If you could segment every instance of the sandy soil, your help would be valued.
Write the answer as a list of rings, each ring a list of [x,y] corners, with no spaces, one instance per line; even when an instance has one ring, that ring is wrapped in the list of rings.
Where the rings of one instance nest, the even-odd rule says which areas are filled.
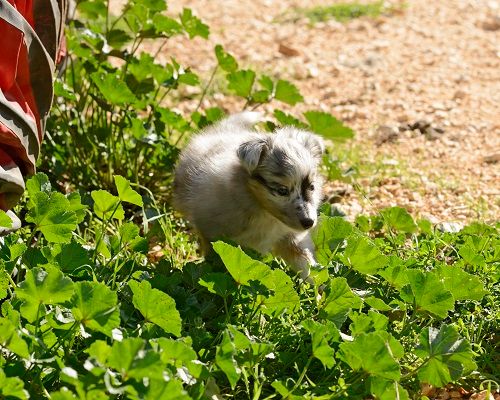
[[[292,108],[277,106],[298,113],[312,109],[327,110],[357,131],[356,138],[342,148],[348,154],[357,154],[358,162],[364,166],[356,180],[364,194],[345,183],[332,182],[327,189],[350,218],[361,212],[372,212],[384,206],[399,205],[406,207],[416,216],[428,218],[433,222],[448,221],[466,222],[471,220],[500,221],[500,2],[484,0],[408,1],[402,11],[372,19],[362,18],[342,24],[333,20],[312,25],[297,9],[336,1],[232,0],[187,0],[170,3],[169,13],[175,14],[185,7],[191,8],[212,30],[209,40],[176,38],[170,40],[158,56],[166,60],[172,56],[204,77],[208,77],[215,64],[214,45],[220,44],[237,58],[241,66],[295,82],[306,101]],[[241,110],[244,101],[218,94],[206,100],[206,105],[217,105],[231,112]],[[194,108],[198,102],[194,100],[185,107]]]

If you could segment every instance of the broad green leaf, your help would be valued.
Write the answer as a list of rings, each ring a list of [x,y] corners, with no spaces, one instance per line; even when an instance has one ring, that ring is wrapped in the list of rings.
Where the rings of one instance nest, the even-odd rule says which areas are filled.
[[[353,342],[345,342],[340,345],[340,351],[343,357],[352,369],[357,371],[361,370],[375,377],[382,378],[395,381],[399,381],[401,375],[399,365],[391,353],[388,341],[382,335],[377,332],[372,332],[367,334],[361,334],[355,338]]]
[[[351,138],[354,136],[353,130],[345,126],[338,120],[329,113],[317,111],[310,111],[303,113],[309,123],[312,131],[328,139],[337,140],[343,140]]]
[[[406,209],[399,207],[392,207],[383,209],[380,213],[383,217],[384,221],[390,228],[407,233],[414,233],[417,229],[417,225],[411,216]]]
[[[55,267],[46,266],[45,270],[41,268],[35,268],[27,271],[25,279],[19,286],[15,293],[23,302],[20,309],[22,315],[30,322],[36,322],[37,316],[40,317],[45,314],[40,311],[43,304],[51,305],[56,304],[61,304],[70,299],[73,293],[73,284],[72,280],[66,277]]]
[[[145,350],[145,340],[135,337],[133,338],[127,338],[120,342],[115,341],[107,358],[107,365],[116,370],[126,379],[130,377],[138,379],[147,378],[162,378],[163,365],[160,361],[160,355],[150,350]]]
[[[52,190],[51,184],[47,176],[43,173],[37,173],[27,180],[26,185],[26,189],[30,198],[34,196],[37,192],[43,192],[49,194]]]
[[[173,379],[166,380],[164,378],[160,379],[151,379],[149,383],[149,388],[147,393],[144,398],[147,400],[191,400],[192,398],[187,393],[182,384],[179,380]]]
[[[269,101],[271,94],[272,93],[266,90],[256,90],[258,91],[254,91],[251,95],[251,100],[256,103],[265,103]]]
[[[459,246],[459,253],[463,260],[467,263],[474,266],[482,266],[486,263],[484,257],[478,249],[474,242],[473,237],[468,237],[463,245]]]
[[[192,86],[197,86],[200,84],[198,76],[196,74],[189,71],[182,72],[182,74],[179,70],[178,75],[178,82],[184,84]]]
[[[457,266],[441,265],[434,271],[444,284],[445,288],[451,292],[455,300],[480,300],[489,292],[485,290],[483,284],[478,276],[473,275],[466,272]]]
[[[233,91],[239,96],[246,98],[250,96],[255,79],[256,75],[254,71],[250,70],[240,70],[232,72],[227,75],[228,89]]]
[[[118,175],[114,175],[115,184],[117,188],[118,194],[119,199],[123,202],[128,202],[141,207],[143,206],[143,202],[142,198],[139,193],[132,189],[129,181],[123,177]]]
[[[180,17],[181,22],[184,28],[189,35],[190,39],[194,38],[195,36],[199,36],[206,39],[209,35],[209,27],[202,22],[199,18],[193,15],[191,9],[184,8],[182,13]]]
[[[120,220],[124,219],[124,211],[119,198],[115,196],[104,190],[92,191],[91,195],[94,201],[94,211],[97,216],[103,220],[107,220],[113,218]]]
[[[232,246],[223,242],[219,241],[212,244],[215,251],[221,258],[227,269],[238,285],[248,285],[250,280],[262,281],[266,276],[270,274],[271,270],[267,265],[259,261],[253,259],[243,252],[240,248]]]
[[[375,396],[377,400],[410,400],[408,392],[397,382],[376,377],[370,377],[370,392]]]
[[[278,80],[276,86],[274,98],[278,100],[290,105],[295,105],[295,104],[304,100],[297,87],[291,83],[287,81],[283,80]]]
[[[157,84],[163,84],[167,80],[173,78],[173,68],[169,65],[164,66],[156,63],[154,58],[152,55],[145,53],[141,53],[140,57],[135,59],[127,65],[129,70],[139,82],[145,81],[147,79],[153,77]],[[140,128],[143,128],[143,120],[136,118],[131,121],[136,124],[136,129],[139,129],[138,123],[141,123]],[[161,16],[154,16],[156,18]]]
[[[26,220],[35,224],[35,229],[40,230],[48,242],[61,243],[69,242],[72,236],[72,232],[76,229],[78,220],[76,213],[72,211],[70,202],[63,194],[55,192],[48,194],[40,191],[35,193],[30,199],[29,210]]]
[[[320,215],[317,228],[313,231],[312,236],[316,249],[316,256],[319,263],[326,266],[331,259],[337,248],[341,246],[345,238],[346,238],[351,234],[353,229],[351,223],[340,217],[329,217],[324,215]]]
[[[414,353],[421,358],[426,360],[421,368],[419,368],[418,377],[422,382],[426,382],[438,387],[442,387],[455,380],[472,372],[476,367],[473,360],[474,354],[468,341],[460,337],[456,328],[450,325],[442,325],[439,330],[432,327],[427,328],[420,334],[420,343]]]
[[[104,284],[96,282],[83,281],[74,283],[75,289],[75,293],[71,299],[71,310],[75,320],[79,322],[84,326],[92,330],[95,330],[103,333],[112,338],[112,330],[119,327],[120,323],[120,316],[118,304],[117,294]]]
[[[273,315],[279,314],[286,310],[289,312],[294,312],[300,308],[300,299],[293,287],[293,283],[289,276],[282,270],[271,270],[270,273],[258,279],[273,293],[263,301],[263,310],[266,314]]]
[[[389,319],[385,316],[379,313],[370,310],[367,314],[353,312],[348,316],[352,321],[350,328],[352,336],[357,336],[363,333],[366,333],[374,331],[386,331]]]
[[[249,285],[251,281],[256,281],[262,284],[270,291],[270,295],[265,298],[261,303],[264,312],[271,315],[282,312],[285,310],[292,312],[299,307],[299,299],[298,295],[293,288],[293,283],[286,273],[280,270],[273,270],[265,264],[259,261],[253,259],[246,254],[241,249],[219,241],[213,244],[214,250],[218,253],[229,272],[238,285]]]
[[[174,365],[174,366],[179,367],[193,360],[196,360],[197,358],[196,352],[185,342],[168,338],[163,337],[158,339],[158,344],[162,351],[161,351],[160,355],[162,362]]]
[[[328,321],[324,323],[320,323],[310,319],[302,322],[301,325],[311,334],[312,340],[312,355],[321,361],[321,362],[325,368],[331,368],[335,365],[334,350],[330,347],[329,342],[333,341],[338,342],[340,338],[340,335],[337,328],[332,322]]]
[[[127,222],[120,226],[118,230],[120,241],[121,246],[132,241],[138,237],[140,231],[139,227],[135,224],[131,222]]]
[[[24,388],[24,383],[20,378],[16,377],[7,377],[4,372],[2,368],[0,368],[0,398],[5,399],[19,399],[26,400],[30,398],[29,394]]]
[[[209,122],[214,122],[218,121],[224,117],[224,110],[218,107],[211,107],[207,109],[206,108],[205,113],[206,117]]]
[[[215,54],[218,61],[219,66],[225,71],[228,72],[232,72],[237,70],[238,69],[238,65],[234,57],[230,54],[226,52],[225,51],[221,45],[216,45],[215,48]]]
[[[347,241],[347,246],[345,250],[343,258],[348,265],[359,272],[366,274],[374,274],[381,268],[387,265],[387,257],[381,253],[377,246],[368,238],[364,236],[352,235]]]
[[[92,357],[96,359],[101,365],[106,365],[109,356],[111,352],[111,347],[105,341],[101,340],[97,340],[91,344],[89,348],[84,351]]]
[[[140,282],[130,280],[128,284],[133,293],[133,304],[141,313],[147,322],[151,322],[159,326],[167,332],[177,336],[181,336],[181,319],[174,300],[167,294],[157,289],[152,288],[149,282],[144,280]]]
[[[382,300],[378,298],[371,296],[370,297],[364,298],[364,302],[376,310],[381,311],[390,311],[393,309]]]
[[[106,36],[107,42],[108,45],[115,48],[119,49],[130,41],[132,40],[132,38],[128,33],[121,29],[111,29],[113,30],[109,30]]]
[[[50,393],[51,397],[52,400],[71,400],[78,399],[78,397],[74,394],[68,389],[68,388],[64,387],[63,388],[56,392],[52,392]],[[87,394],[88,396],[86,397],[91,397]],[[97,400],[99,399],[94,399]]]
[[[236,349],[234,344],[229,335],[229,333],[226,329],[223,334],[221,344],[217,348],[215,360],[216,365],[222,370],[228,379],[232,389],[236,386],[236,384],[240,378],[241,374],[241,370],[238,365],[234,357],[236,353]]]
[[[276,119],[282,126],[291,125],[295,126],[299,128],[306,129],[307,125],[298,119],[293,116],[294,115],[284,113],[284,112],[278,109],[276,109],[273,114]]]
[[[21,337],[21,335],[16,328],[13,322],[6,318],[0,318],[0,346],[8,349],[17,355],[23,358],[28,359],[30,358],[30,354],[26,343]]]
[[[198,283],[202,286],[207,288],[211,293],[217,294],[222,297],[225,298],[235,291],[236,287],[235,283],[233,278],[226,273],[214,272],[216,273],[210,273],[205,275],[201,278]]]
[[[90,75],[90,77],[106,100],[110,103],[114,105],[122,106],[126,104],[132,104],[138,101],[134,94],[123,80],[119,77],[111,73],[95,72]]]
[[[408,269],[403,265],[403,260],[396,256],[392,255],[388,257],[388,267],[382,270],[376,272],[390,284],[396,288],[400,289],[409,283],[407,273]]]
[[[0,300],[2,300],[7,297],[8,293],[8,289],[10,284],[9,275],[3,268],[0,263]]]
[[[266,91],[270,93],[272,93],[274,88],[274,84],[272,79],[269,76],[265,75],[261,75],[261,76],[258,81],[261,87]]]
[[[334,322],[339,329],[346,319],[351,309],[358,309],[362,306],[362,301],[360,297],[353,293],[345,278],[338,277],[331,280],[325,291],[326,297],[323,305],[321,305],[320,312],[320,316],[328,319]]]
[[[409,285],[403,287],[400,293],[402,299],[407,302],[416,305],[417,311],[427,311],[441,318],[446,318],[449,311],[453,310],[454,306],[454,299],[452,294],[445,287],[442,281],[434,274],[413,269],[407,270],[407,276],[409,281]]]
[[[1,210],[0,211],[0,227],[7,228],[11,228],[12,226],[12,222],[11,218],[7,215],[5,211]]]
[[[63,245],[59,254],[56,255],[55,260],[63,272],[68,273],[74,273],[84,265],[90,265],[91,261],[89,256],[89,252],[79,243],[74,241]]]
[[[166,16],[162,14],[156,13],[153,18],[153,23],[155,28],[157,32],[160,32],[164,34],[169,37],[182,33],[183,29],[182,25],[175,20]]]
[[[67,193],[66,197],[69,201],[69,210],[75,212],[77,219],[77,224],[81,223],[84,219],[86,214],[87,205],[83,205],[81,202],[81,197],[79,193],[77,192],[73,192],[68,194]]]

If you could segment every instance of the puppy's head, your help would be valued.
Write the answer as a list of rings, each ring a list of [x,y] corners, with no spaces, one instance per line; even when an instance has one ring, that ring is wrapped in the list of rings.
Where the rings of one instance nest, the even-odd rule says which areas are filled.
[[[285,224],[295,230],[300,231],[306,230],[315,225],[317,218],[317,211],[322,195],[322,180],[317,171],[324,149],[322,140],[317,136],[305,131],[290,127],[286,127],[267,137],[255,139],[241,144],[238,150],[238,156],[242,164],[247,170],[250,176],[249,183],[250,189],[261,206]]]

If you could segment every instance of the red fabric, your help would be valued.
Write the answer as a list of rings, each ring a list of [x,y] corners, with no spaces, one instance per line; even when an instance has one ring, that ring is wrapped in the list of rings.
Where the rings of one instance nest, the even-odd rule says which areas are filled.
[[[39,115],[30,82],[29,62],[27,49],[23,39],[23,32],[0,18],[0,34],[3,45],[0,54],[0,89],[7,100],[17,103],[21,108],[29,119],[33,121],[37,127],[37,134],[40,142],[43,134],[40,126]],[[15,159],[26,159],[26,153],[22,145],[15,134],[8,128],[0,123],[0,143],[9,145],[12,148],[17,148]],[[27,19],[30,24],[33,24],[32,9],[32,0],[9,0],[14,7]]]

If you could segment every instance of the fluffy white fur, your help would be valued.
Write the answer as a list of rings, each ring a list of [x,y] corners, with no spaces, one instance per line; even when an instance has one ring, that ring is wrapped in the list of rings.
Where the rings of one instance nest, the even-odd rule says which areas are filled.
[[[245,112],[226,118],[196,135],[182,152],[175,172],[174,191],[174,206],[183,213],[196,229],[201,239],[202,249],[205,254],[211,250],[210,242],[219,239],[230,239],[243,246],[252,248],[262,253],[272,252],[281,257],[305,280],[312,281],[309,277],[309,265],[314,263],[314,248],[309,232],[317,220],[317,209],[322,197],[322,181],[317,171],[324,149],[322,140],[311,133],[292,127],[284,127],[271,134],[254,131],[251,127],[261,119],[260,113]]]

